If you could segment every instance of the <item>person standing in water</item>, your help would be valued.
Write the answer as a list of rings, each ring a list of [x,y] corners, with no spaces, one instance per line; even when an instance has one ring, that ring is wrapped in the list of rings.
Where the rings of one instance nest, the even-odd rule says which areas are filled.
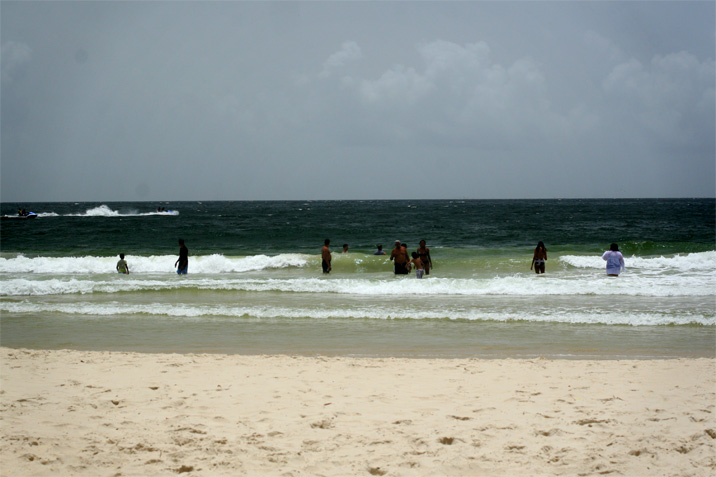
[[[530,270],[535,269],[536,274],[545,273],[545,263],[547,259],[547,251],[542,241],[539,241],[537,247],[535,248]]]
[[[402,246],[400,240],[395,240],[395,246],[390,255],[389,260],[394,261],[394,275],[404,275],[409,273],[408,265],[409,259],[407,254],[406,247]]]
[[[431,258],[429,249],[426,245],[426,240],[420,240],[419,244],[419,248],[417,249],[417,253],[419,256],[424,268],[424,274],[429,275],[431,267],[433,269],[433,264]]]
[[[322,249],[322,265],[323,273],[326,274],[330,273],[331,269],[332,269],[331,264],[332,257],[331,252],[329,248],[330,241],[327,237],[324,242],[324,245]]]
[[[412,252],[412,260],[408,264],[414,264],[416,268],[416,278],[421,279],[423,278],[426,266],[422,260],[417,252]]]
[[[122,253],[119,254],[120,259],[117,263],[116,268],[117,272],[123,274],[129,274],[129,268],[127,263],[124,259],[125,257],[126,256]]]
[[[385,255],[386,253],[383,249],[382,243],[377,245],[377,251],[373,254],[376,255]]]
[[[188,270],[188,248],[186,247],[183,239],[179,239],[178,242],[180,246],[179,258],[175,263],[175,267],[177,267],[177,274],[187,274]]]
[[[612,243],[609,250],[604,253],[602,257],[606,262],[606,272],[608,276],[612,276],[616,277],[625,270],[625,264],[622,253],[620,252],[616,243]]]

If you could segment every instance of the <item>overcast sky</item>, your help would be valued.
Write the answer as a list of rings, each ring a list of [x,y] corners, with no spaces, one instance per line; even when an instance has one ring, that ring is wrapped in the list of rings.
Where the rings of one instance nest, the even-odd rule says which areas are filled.
[[[3,0],[0,6],[2,54],[1,105],[1,201],[37,201],[324,199],[712,197],[716,196],[715,2],[612,2],[15,2]]]

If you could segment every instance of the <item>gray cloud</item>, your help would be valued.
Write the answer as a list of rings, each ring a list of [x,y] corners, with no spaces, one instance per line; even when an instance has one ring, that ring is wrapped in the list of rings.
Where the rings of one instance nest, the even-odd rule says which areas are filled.
[[[2,82],[3,86],[9,86],[15,80],[17,75],[22,72],[23,67],[27,65],[31,60],[31,50],[29,46],[21,42],[9,41],[3,42],[0,56],[2,67]]]
[[[2,2],[2,26],[2,200],[196,200],[223,199],[602,197],[714,196],[716,171],[714,43],[714,4],[707,2],[574,3],[473,2],[423,3],[266,3],[244,2],[138,3],[72,2],[66,3]]]
[[[347,64],[362,58],[362,53],[360,47],[353,41],[348,41],[343,44],[341,50],[330,55],[324,63],[324,68],[320,76],[325,77],[329,76],[334,69],[339,69]]]

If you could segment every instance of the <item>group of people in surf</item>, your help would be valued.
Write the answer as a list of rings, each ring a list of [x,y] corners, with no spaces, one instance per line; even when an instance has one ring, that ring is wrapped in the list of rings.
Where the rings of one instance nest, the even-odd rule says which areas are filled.
[[[399,240],[396,240],[392,251],[389,258],[394,264],[394,275],[406,275],[410,273],[412,267],[414,266],[416,271],[416,277],[420,279],[429,274],[433,264],[428,246],[427,248],[425,240],[420,240],[418,249],[409,255],[407,250],[408,246]],[[326,238],[322,250],[322,269],[324,274],[328,274],[332,269],[332,255],[330,249],[330,239]],[[382,244],[379,244],[374,255],[387,255],[384,250]],[[348,249],[348,244],[343,244],[343,253],[347,253]]]
[[[625,264],[623,256],[618,247],[618,244],[612,243],[609,250],[608,250],[602,255],[602,259],[606,261],[606,271],[608,276],[619,276],[619,274],[625,270]],[[537,274],[545,274],[545,263],[547,259],[547,250],[543,242],[539,241],[537,246],[534,251],[530,270],[534,269]]]
[[[407,244],[397,239],[389,258],[394,264],[394,275],[406,275],[410,273],[412,267],[414,266],[416,271],[416,277],[420,279],[429,274],[434,265],[425,240],[420,240],[418,249],[408,256]],[[623,256],[616,243],[612,243],[609,249],[601,256],[606,262],[607,276],[617,276],[626,269]],[[530,270],[534,269],[537,274],[544,274],[547,257],[547,250],[543,242],[539,241],[533,255]],[[187,274],[188,268],[188,250],[183,239],[178,239],[180,250],[178,259],[174,265],[178,274]],[[330,239],[326,238],[322,250],[322,269],[324,274],[328,274],[332,269],[332,254],[330,248]],[[116,268],[119,273],[128,274],[129,268],[122,252]],[[380,243],[374,255],[387,255]],[[343,244],[343,253],[347,253],[349,249],[349,244]]]
[[[416,270],[416,277],[420,279],[429,274],[433,264],[429,249],[424,239],[419,242],[419,248],[409,256],[406,243],[396,240],[389,259],[394,262],[394,275],[407,275],[413,265]],[[617,276],[626,269],[623,256],[616,243],[612,243],[609,249],[601,256],[606,262],[607,276]],[[547,250],[543,241],[539,241],[534,251],[531,263],[530,270],[534,269],[537,274],[544,274],[547,257]],[[330,249],[330,239],[325,239],[322,251],[322,267],[324,275],[330,273],[332,257]],[[374,255],[386,255],[383,246],[379,244]],[[343,244],[343,253],[347,253],[349,244]]]

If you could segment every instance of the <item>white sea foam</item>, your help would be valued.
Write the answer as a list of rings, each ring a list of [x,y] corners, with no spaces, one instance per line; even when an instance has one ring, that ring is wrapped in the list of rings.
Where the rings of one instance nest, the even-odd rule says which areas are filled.
[[[148,316],[200,320],[229,320],[238,318],[257,319],[362,319],[389,320],[444,320],[495,321],[505,322],[513,321],[573,323],[578,324],[598,324],[643,326],[697,324],[707,326],[716,326],[715,316],[696,313],[676,315],[668,313],[651,312],[598,311],[594,310],[554,309],[543,311],[531,309],[514,311],[454,308],[429,309],[383,306],[379,307],[319,308],[269,306],[162,304],[128,304],[115,301],[101,304],[89,302],[69,303],[36,303],[25,301],[21,302],[0,302],[0,311],[11,313],[59,313],[68,315],[102,317],[139,317]]]
[[[62,216],[69,217],[126,217],[149,216],[179,216],[179,211],[177,210],[140,212],[135,210],[124,211],[114,210],[105,204],[85,210],[85,212],[65,214]],[[61,215],[54,212],[38,212],[38,217],[57,217]]]
[[[191,256],[190,261],[190,272],[203,274],[222,273],[232,273],[296,267],[304,267],[310,264],[317,265],[317,255],[301,254],[257,255],[241,257],[232,257],[219,254],[201,256]],[[37,257],[31,258],[21,255],[10,258],[0,258],[0,273],[82,274],[98,274],[114,272],[118,257]],[[626,257],[627,276],[632,273],[652,275],[656,272],[666,275],[677,273],[692,273],[716,277],[716,251],[666,257]],[[162,273],[174,271],[175,255],[150,256],[146,257],[127,255],[131,271],[138,273]],[[348,272],[365,270],[369,262],[379,268],[374,271],[380,271],[382,265],[386,265],[385,271],[390,272],[391,267],[386,257],[383,263],[373,263],[376,257],[350,253],[348,257],[337,253],[334,259],[334,269],[340,270],[340,266],[345,266]],[[556,259],[571,268],[586,270],[596,269],[604,270],[605,262],[598,256],[565,255]],[[465,264],[459,263],[463,269]],[[546,276],[554,276],[552,272]]]
[[[12,258],[0,258],[0,273],[14,273],[66,275],[77,274],[101,274],[114,273],[118,257],[97,257],[93,256],[77,257],[37,257],[31,258],[22,255]],[[191,257],[189,268],[191,273],[209,274],[216,273],[238,273],[242,272],[305,266],[311,257],[307,255],[297,254],[283,254],[275,256],[258,255],[243,257],[229,257],[219,254]],[[160,256],[138,257],[128,255],[124,258],[128,261],[131,273],[168,273],[173,272],[177,256]]]
[[[382,297],[405,296],[587,296],[706,297],[713,296],[716,285],[716,279],[705,279],[701,277],[641,277],[631,276],[615,279],[604,276],[581,278],[573,276],[536,278],[529,274],[506,277],[482,278],[433,278],[421,280],[410,278],[395,279],[351,278],[244,278],[191,275],[181,277],[168,273],[165,278],[154,275],[142,276],[137,274],[106,276],[81,276],[54,278],[39,275],[20,278],[10,278],[0,281],[0,296],[12,296],[101,293],[116,293],[132,291],[155,291],[179,289],[220,290],[228,291],[333,294]]]
[[[716,251],[693,253],[683,255],[676,255],[669,257],[651,257],[625,256],[624,258],[627,269],[655,270],[690,271],[695,270],[716,271]],[[599,256],[590,255],[588,256],[566,255],[559,257],[559,260],[573,267],[580,268],[605,269],[605,261]]]
[[[100,206],[88,209],[85,212],[65,214],[62,215],[52,211],[35,212],[39,218],[54,217],[59,217],[63,216],[68,217],[128,217],[151,216],[179,216],[179,211],[175,210],[140,212],[135,210],[123,211],[114,210],[106,205],[100,205]],[[14,218],[22,218],[15,215],[7,215],[3,217]]]
[[[174,210],[166,211],[154,211],[141,213],[137,211],[122,212],[113,210],[107,205],[101,205],[97,207],[89,209],[86,212],[78,214],[67,214],[67,216],[92,217],[123,217],[140,216],[163,215],[172,215],[174,216],[179,215],[179,212]]]
[[[646,258],[634,257],[627,259],[627,272],[617,279],[606,277],[603,272],[604,262],[598,257],[564,256],[558,259],[569,265],[563,270],[557,270],[540,277],[526,271],[502,276],[485,273],[448,277],[433,276],[417,281],[412,275],[398,278],[390,274],[390,264],[377,265],[372,271],[365,271],[362,256],[336,258],[334,270],[346,266],[346,271],[321,278],[316,255],[305,254],[255,255],[243,257],[229,257],[218,254],[191,257],[188,276],[176,277],[174,266],[176,255],[127,257],[132,274],[125,276],[114,273],[118,257],[26,257],[22,255],[0,259],[0,296],[111,293],[141,290],[195,289],[264,292],[325,293],[365,296],[439,295],[452,296],[567,296],[610,295],[668,297],[691,296],[714,296],[716,288],[716,251],[679,256]],[[249,273],[263,271],[267,274]]]
[[[198,257],[190,263],[190,268],[198,273],[220,273],[239,272],[256,271],[270,269],[279,269],[295,267],[302,267],[306,265],[311,257],[307,255],[297,254],[282,254],[274,256],[258,255],[236,258],[228,258],[219,254],[202,257]]]
[[[78,214],[78,215],[90,217],[116,217],[120,215],[118,211],[115,211],[105,205],[100,206],[95,208],[89,209],[83,214]]]

